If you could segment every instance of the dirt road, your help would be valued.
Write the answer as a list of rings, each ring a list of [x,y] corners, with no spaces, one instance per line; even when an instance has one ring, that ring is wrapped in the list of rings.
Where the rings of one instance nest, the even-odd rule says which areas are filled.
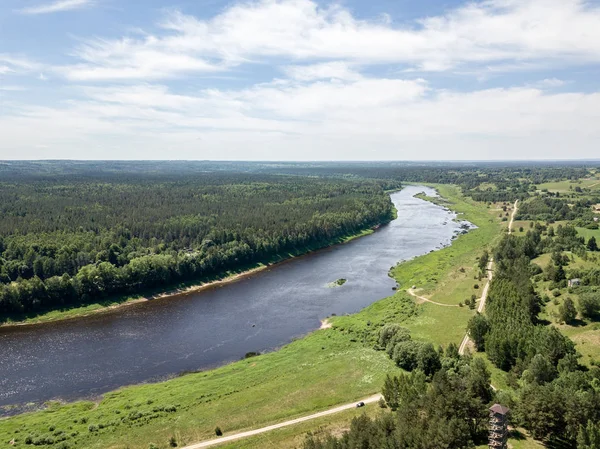
[[[460,307],[457,305],[445,304],[437,302],[434,301],[418,295],[413,288],[407,289],[407,293],[421,301],[426,302],[428,302],[439,306],[450,307]]]
[[[478,313],[483,313],[488,294],[489,289],[493,276],[493,257],[489,262],[487,268],[487,278],[488,280],[482,292],[482,296],[477,309]],[[518,205],[518,200],[516,200],[514,204],[513,209],[508,227],[508,234],[512,234],[512,229]],[[470,340],[468,334],[465,334],[463,339],[459,348],[459,354],[463,354]]]
[[[318,418],[341,412],[350,409],[355,408],[358,401],[354,402],[313,414],[291,420],[265,427],[249,431],[238,433],[209,440],[184,447],[183,449],[197,449],[209,447],[268,432],[277,429],[293,425]],[[366,404],[377,402],[382,396],[379,394],[361,400]]]

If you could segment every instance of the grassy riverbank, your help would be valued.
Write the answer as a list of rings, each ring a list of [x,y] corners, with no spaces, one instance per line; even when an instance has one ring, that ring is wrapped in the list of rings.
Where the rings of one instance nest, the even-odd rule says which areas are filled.
[[[474,222],[479,228],[458,238],[452,246],[399,265],[390,272],[401,286],[397,293],[370,306],[355,315],[331,318],[332,328],[317,331],[274,352],[234,363],[211,371],[185,375],[166,382],[129,387],[107,394],[98,403],[84,402],[63,405],[53,404],[48,410],[18,416],[0,421],[0,442],[5,444],[15,437],[16,447],[25,447],[25,441],[60,441],[70,448],[148,448],[151,443],[165,449],[171,436],[181,445],[213,437],[217,425],[226,433],[255,428],[318,411],[379,392],[385,375],[398,370],[385,353],[372,350],[372,340],[377,328],[387,322],[397,322],[411,329],[415,338],[445,345],[451,342],[458,343],[462,337],[468,320],[474,312],[467,307],[441,307],[430,304],[417,304],[404,290],[413,285],[423,289],[421,293],[438,301],[459,302],[467,287],[472,288],[476,259],[483,247],[492,245],[501,234],[501,224],[488,209],[461,196],[457,188],[450,186],[439,186],[440,194],[450,202],[450,207],[461,214],[460,218]],[[295,430],[301,432],[312,427],[307,426]]]
[[[368,228],[359,232],[342,237],[324,245],[312,245],[254,264],[241,267],[237,270],[230,270],[216,277],[181,283],[167,290],[155,288],[132,295],[124,295],[102,299],[88,304],[79,304],[69,305],[62,308],[31,314],[12,315],[0,320],[0,326],[32,325],[62,320],[79,318],[99,313],[111,311],[115,309],[150,300],[162,298],[163,299],[180,295],[194,293],[207,289],[237,281],[271,267],[276,264],[288,261],[295,258],[305,256],[320,250],[347,243],[353,240],[374,233],[374,228]],[[397,217],[397,212],[394,207],[393,218]]]

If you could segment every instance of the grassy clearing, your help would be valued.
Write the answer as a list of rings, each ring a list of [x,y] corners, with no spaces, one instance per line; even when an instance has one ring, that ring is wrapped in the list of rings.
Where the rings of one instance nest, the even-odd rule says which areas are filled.
[[[581,363],[589,367],[592,361],[600,361],[600,323],[595,323],[586,323],[585,325],[573,326],[564,325],[558,327],[562,332],[576,343],[576,350],[583,356],[580,360]]]
[[[600,229],[592,230],[580,227],[577,227],[576,229],[579,235],[585,238],[586,242],[592,237],[592,236],[596,238],[597,241],[600,241]]]
[[[426,304],[418,305],[403,290],[416,283],[440,300],[444,288],[453,292],[446,301],[464,300],[460,285],[474,279],[453,279],[462,267],[473,268],[482,249],[492,246],[501,233],[501,225],[486,208],[462,197],[456,187],[439,185],[440,194],[449,200],[453,209],[461,213],[460,217],[476,224],[478,229],[458,238],[452,246],[399,265],[391,272],[402,288],[393,296],[380,301],[354,315],[332,318],[332,329],[319,330],[274,352],[238,362],[210,371],[185,375],[162,383],[129,387],[107,394],[97,403],[54,404],[47,410],[22,415],[0,421],[0,443],[5,444],[15,438],[15,447],[25,447],[25,438],[59,442],[63,437],[70,448],[147,448],[151,442],[161,449],[168,447],[169,438],[173,436],[180,446],[213,437],[215,427],[219,426],[226,434],[251,429],[305,415],[368,396],[379,391],[386,374],[398,371],[385,353],[372,350],[372,338],[378,327],[387,322],[397,322],[411,329],[415,338],[446,345],[450,342],[458,343],[463,336],[467,321],[474,312],[465,307],[448,308]],[[281,430],[286,436],[320,426],[316,425]]]
[[[546,447],[545,445],[538,441],[532,439],[531,437],[527,436],[525,429],[515,429],[510,432],[508,443],[508,447],[514,449],[541,449]],[[477,449],[488,449],[488,445],[483,445],[477,446]]]
[[[540,281],[535,284],[537,293],[541,296],[547,295],[551,300],[544,307],[540,317],[559,329],[562,333],[570,338],[576,345],[577,350],[582,356],[579,362],[589,367],[593,361],[600,361],[600,323],[587,320],[582,320],[580,316],[574,323],[566,324],[559,321],[559,309],[566,299],[570,297],[577,305],[578,301],[578,289],[561,288],[550,291],[550,282],[544,281]],[[584,259],[569,252],[564,252],[572,259],[566,270],[580,268],[587,269],[596,267],[598,263],[595,254],[588,252],[588,258]],[[551,254],[544,254],[533,261],[542,267],[546,267],[550,262],[551,258]],[[559,293],[559,297],[554,295],[555,291]]]
[[[576,255],[569,251],[566,251],[562,253],[568,256],[571,260],[568,266],[565,268],[567,272],[571,269],[579,268],[586,269],[597,267],[598,263],[597,258],[600,254],[597,253],[587,252],[587,260],[581,257]],[[544,268],[551,262],[551,253],[545,253],[536,258],[532,262]],[[547,283],[541,285],[547,285]]]
[[[569,180],[545,183],[536,185],[538,190],[547,190],[551,192],[561,192],[559,193],[573,192],[576,187],[584,188],[588,188],[594,191],[600,190],[600,179],[582,179],[574,181]]]

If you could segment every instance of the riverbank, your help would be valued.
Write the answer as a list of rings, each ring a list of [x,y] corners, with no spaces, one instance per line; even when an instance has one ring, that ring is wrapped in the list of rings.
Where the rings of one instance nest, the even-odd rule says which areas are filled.
[[[298,258],[311,255],[317,252],[348,243],[354,240],[371,234],[397,217],[397,212],[394,207],[391,220],[382,222],[373,227],[337,239],[325,245],[314,245],[270,259],[266,262],[256,264],[238,271],[228,271],[221,277],[208,281],[193,281],[181,284],[176,288],[165,290],[154,289],[148,292],[137,295],[125,295],[100,301],[90,304],[76,305],[69,307],[43,312],[37,315],[8,318],[0,324],[0,328],[20,326],[29,326],[65,320],[70,320],[82,318],[92,315],[110,312],[144,302],[159,299],[167,299],[191,294],[219,287],[248,278],[262,271]]]
[[[473,269],[480,251],[500,235],[500,224],[485,206],[464,198],[453,186],[438,186],[440,194],[452,202],[451,209],[461,213],[461,217],[477,225],[478,229],[458,237],[451,246],[398,265],[390,272],[401,287],[394,295],[377,302],[354,315],[329,318],[332,328],[317,331],[274,352],[244,360],[210,371],[190,374],[160,383],[128,387],[106,394],[99,403],[81,402],[63,405],[51,404],[48,410],[14,417],[0,422],[0,442],[16,437],[22,442],[31,434],[39,438],[51,438],[54,433],[67,436],[65,443],[77,448],[147,448],[152,443],[166,448],[172,436],[180,446],[213,437],[216,425],[226,433],[256,428],[325,409],[379,392],[385,375],[399,371],[385,353],[373,350],[374,337],[379,326],[389,322],[396,322],[411,329],[414,338],[446,345],[451,342],[459,343],[468,320],[475,313],[466,307],[444,308],[429,304],[418,304],[403,290],[416,284],[426,296],[446,301],[435,296],[446,290],[451,292],[447,301],[458,301],[467,285],[472,289],[473,277],[453,279],[462,268]]]

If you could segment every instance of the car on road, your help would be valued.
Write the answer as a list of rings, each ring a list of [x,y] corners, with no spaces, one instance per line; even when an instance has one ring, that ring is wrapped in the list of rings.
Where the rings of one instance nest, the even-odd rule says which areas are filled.
[[[360,403],[359,401],[356,405],[357,408],[364,407],[365,405],[365,403],[361,401]]]

